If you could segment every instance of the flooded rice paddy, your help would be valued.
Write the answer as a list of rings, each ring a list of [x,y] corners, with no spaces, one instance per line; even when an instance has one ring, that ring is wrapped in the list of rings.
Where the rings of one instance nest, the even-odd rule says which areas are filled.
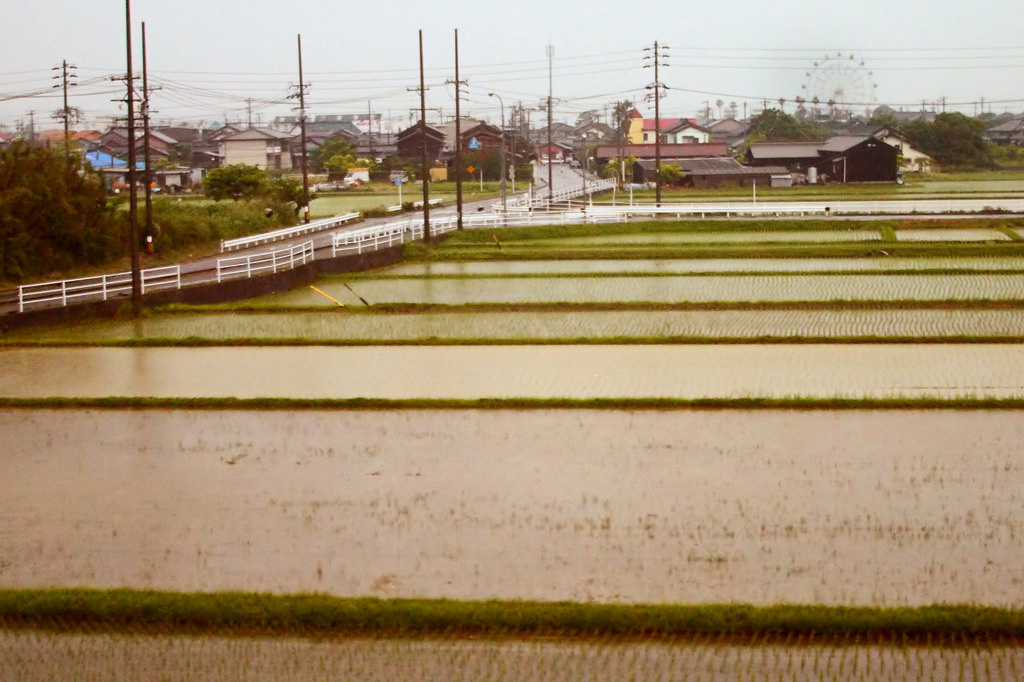
[[[1021,608],[1024,604],[1024,424],[1019,411],[449,410],[310,411],[60,410],[0,410],[5,468],[0,487],[0,582],[6,587],[89,586],[201,591],[325,592],[340,595],[688,603],[740,602],[886,606],[965,603]]]
[[[824,231],[813,230],[781,230],[743,231],[618,234],[562,238],[548,238],[540,240],[517,240],[516,246],[525,246],[605,248],[609,246],[639,246],[683,244],[740,243],[825,243],[883,241],[885,237],[880,230],[859,228]],[[955,242],[996,241],[1008,241],[1012,238],[1001,230],[986,228],[917,228],[893,230],[898,241]]]
[[[733,399],[738,398],[1024,398],[1024,345],[980,344],[924,344],[682,345],[370,346],[234,347],[105,347],[9,348],[0,350],[0,396],[18,398],[156,397],[160,398],[429,399],[544,398],[590,399],[605,398]]]
[[[146,682],[153,680],[202,678],[239,681],[357,680],[361,682],[392,682],[406,680],[482,680],[518,682],[525,680],[661,681],[770,680],[929,680],[935,682],[970,680],[1019,680],[1024,674],[1024,650],[997,646],[968,650],[953,647],[821,645],[737,645],[707,640],[683,643],[652,642],[460,640],[402,640],[358,639],[324,640],[203,637],[94,635],[0,632],[0,661],[10,681],[74,679],[79,682]]]
[[[1024,273],[942,274],[799,274],[708,276],[699,275],[638,277],[634,276],[600,276],[431,278],[364,278],[351,285],[370,304],[460,304],[621,303],[633,302],[656,303],[780,302],[1000,300],[1017,300],[1024,291]],[[306,288],[251,300],[257,306],[309,306],[336,307],[336,303]],[[360,300],[340,280],[328,279],[317,284],[318,288],[347,305],[361,305]]]
[[[1024,270],[1024,259],[1013,257],[987,258],[931,257],[915,258],[881,257],[875,258],[733,258],[534,261],[406,263],[375,272],[370,277],[402,276],[519,275],[532,274],[549,275],[617,273],[624,274],[633,273],[643,275],[679,273],[798,272],[875,271],[884,272],[932,270]]]
[[[836,338],[903,339],[913,337],[1024,337],[1024,309],[949,309],[700,310],[556,311],[485,311],[360,314],[357,309],[338,309],[310,312],[283,312],[272,314],[245,312],[155,314],[136,321],[106,320],[64,328],[27,329],[7,334],[6,342],[46,342],[85,343],[156,339],[245,341],[259,339],[376,343],[405,342],[500,341],[634,338],[639,339],[668,338],[683,339]]]

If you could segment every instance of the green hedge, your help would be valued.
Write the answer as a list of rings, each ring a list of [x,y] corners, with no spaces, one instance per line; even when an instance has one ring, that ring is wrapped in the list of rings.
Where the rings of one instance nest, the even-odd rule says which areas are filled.
[[[394,636],[425,636],[429,635],[677,637],[704,634],[738,637],[772,637],[798,635],[833,638],[891,638],[916,639],[994,638],[1018,640],[1024,637],[1024,611],[971,605],[940,605],[912,608],[834,607],[814,605],[755,606],[747,604],[673,605],[637,605],[515,601],[460,601],[413,599],[342,598],[323,595],[274,595],[232,592],[218,593],[182,593],[128,590],[52,589],[0,591],[0,627],[66,630],[192,632],[340,633]]]

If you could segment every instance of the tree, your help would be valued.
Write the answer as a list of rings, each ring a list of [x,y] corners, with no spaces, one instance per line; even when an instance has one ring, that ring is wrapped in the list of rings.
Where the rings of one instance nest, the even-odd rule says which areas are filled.
[[[615,103],[612,114],[614,138],[618,144],[624,144],[628,138],[634,104],[630,101],[624,100],[619,102]]]
[[[823,136],[822,131],[815,126],[801,121],[777,109],[766,109],[752,119],[746,140],[748,146],[751,142],[768,141],[801,141],[818,139]]]
[[[576,126],[578,127],[596,122],[600,117],[600,112],[597,110],[588,110],[579,114],[576,120]]]
[[[7,148],[0,148],[0,279],[17,282],[75,266],[102,264],[125,253],[123,222],[107,201],[103,179],[75,154],[65,156],[63,149],[50,149],[19,140]]]
[[[327,172],[330,177],[336,178],[345,176],[349,169],[356,165],[356,159],[352,154],[342,153],[338,153],[323,161],[323,170]]]
[[[273,200],[292,205],[297,213],[303,205],[304,201],[304,192],[302,184],[296,179],[291,177],[278,176],[271,180],[268,187],[270,196]]]
[[[313,172],[319,173],[340,171],[333,171],[327,167],[327,163],[337,156],[344,157],[351,157],[352,162],[340,172],[344,173],[354,162],[357,150],[350,142],[342,138],[331,138],[326,140],[314,150],[310,156]],[[337,159],[332,163],[336,169],[344,166],[343,159]]]
[[[234,200],[254,198],[267,192],[268,186],[266,173],[255,165],[241,164],[237,164],[229,166],[210,170],[203,181],[204,189],[207,196],[217,201],[230,197]]]
[[[683,180],[686,176],[677,164],[664,164],[660,166],[660,174],[661,182],[666,185],[675,186],[681,185]]]
[[[921,120],[912,121],[904,127],[904,131],[915,145],[931,156],[942,166],[953,167],[991,168],[996,165],[984,138],[986,127],[983,121],[970,118],[958,112],[938,114],[933,122]]]

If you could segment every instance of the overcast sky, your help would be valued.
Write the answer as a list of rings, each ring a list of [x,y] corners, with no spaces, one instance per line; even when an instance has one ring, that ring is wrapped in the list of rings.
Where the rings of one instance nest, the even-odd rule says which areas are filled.
[[[379,112],[398,130],[410,124],[410,109],[418,109],[419,56],[418,31],[422,30],[429,121],[454,115],[454,30],[458,28],[460,78],[469,82],[463,112],[498,122],[500,94],[507,114],[516,102],[536,109],[548,93],[547,46],[551,46],[556,119],[572,122],[585,109],[601,110],[621,99],[633,99],[646,115],[654,110],[643,98],[655,75],[643,66],[646,46],[669,45],[658,77],[669,89],[661,110],[663,117],[696,117],[707,105],[717,117],[715,101],[736,102],[740,115],[785,97],[785,110],[793,112],[793,98],[843,90],[854,109],[883,104],[915,110],[945,98],[947,108],[975,114],[983,97],[986,110],[1024,112],[1024,5],[1017,0],[943,2],[863,0],[843,3],[805,0],[689,2],[651,0],[641,3],[572,0],[347,2],[320,0],[215,0],[131,0],[135,67],[141,72],[141,21],[146,24],[148,70],[156,122],[246,121],[251,106],[253,119],[268,122],[275,115],[293,113],[285,97],[298,81],[297,35],[301,36],[310,115]],[[80,107],[88,118],[117,114],[124,87],[108,78],[126,70],[124,0],[3,0],[0,51],[0,125],[12,128],[35,112],[36,130],[57,127],[50,115],[62,106],[52,69],[66,60],[78,68],[70,105]]]

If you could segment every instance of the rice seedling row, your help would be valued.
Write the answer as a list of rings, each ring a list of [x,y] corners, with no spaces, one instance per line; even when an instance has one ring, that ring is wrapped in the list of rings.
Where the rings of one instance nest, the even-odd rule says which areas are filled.
[[[199,344],[205,342],[242,343],[248,345],[290,342],[299,345],[320,343],[346,345],[390,343],[565,343],[587,341],[602,343],[659,343],[789,340],[883,341],[888,340],[949,340],[1024,339],[1024,309],[812,309],[654,310],[630,307],[620,310],[454,310],[443,312],[378,313],[371,308],[362,314],[312,312],[248,313],[180,313],[151,316],[137,321],[105,320],[69,328],[47,328],[10,333],[5,339],[8,343],[74,343]]]
[[[991,273],[942,275],[805,275],[801,274],[746,276],[582,277],[518,278],[509,277],[394,279],[361,279],[357,292],[372,305],[429,304],[601,303],[644,302],[654,303],[743,301],[752,302],[1018,300],[1024,290],[1024,274]],[[333,307],[337,304],[307,288],[252,300],[254,306],[312,306]],[[327,280],[317,287],[347,305],[357,305],[361,302],[339,281]]]
[[[853,680],[862,679],[958,681],[1019,679],[1024,670],[1024,649],[1006,646],[959,648],[918,646],[836,645],[827,642],[795,645],[755,644],[738,645],[708,637],[682,642],[638,642],[610,640],[560,641],[357,639],[334,640],[58,634],[43,632],[0,632],[0,665],[11,682],[45,679],[70,679],[101,682],[192,678],[278,681],[321,679],[390,682],[395,679],[580,680],[749,680]]]

